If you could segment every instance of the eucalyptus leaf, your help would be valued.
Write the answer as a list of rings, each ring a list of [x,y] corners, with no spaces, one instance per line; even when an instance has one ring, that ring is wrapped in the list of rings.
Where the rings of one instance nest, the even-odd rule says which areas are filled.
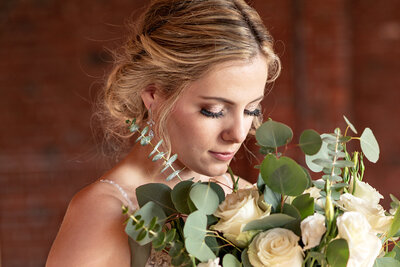
[[[389,257],[381,257],[383,258],[378,258],[376,259],[374,264],[373,267],[399,267],[400,265],[400,261],[397,260],[393,258]]]
[[[301,228],[300,230],[301,216],[300,211],[293,205],[285,203],[283,207],[283,208],[282,212],[287,215],[292,217],[296,219],[295,220],[288,223],[282,227],[290,230],[293,231],[296,235],[301,236]]]
[[[209,184],[202,184],[198,183],[198,184],[193,185],[189,195],[190,198],[198,210],[201,210],[204,214],[208,215],[214,213],[218,207],[219,203],[219,199],[218,195],[212,188]]]
[[[149,127],[147,126],[142,130],[141,135],[144,136],[145,136],[149,129]]]
[[[343,145],[339,144],[335,145],[337,144],[328,144],[327,148],[332,151],[334,152],[338,152],[343,151],[344,148]]]
[[[220,246],[217,241],[217,238],[213,236],[206,236],[205,238],[205,242],[208,247],[212,250],[214,254],[218,255],[218,254],[220,250]]]
[[[326,182],[323,180],[320,179],[318,180],[313,181],[314,186],[317,188],[322,190],[325,186]]]
[[[156,145],[153,149],[151,153],[150,153],[148,157],[150,158],[154,153],[158,151],[158,149],[163,142],[162,138]]]
[[[276,211],[280,203],[281,197],[281,195],[280,194],[273,191],[266,185],[264,187],[264,191],[263,195],[264,197],[264,201],[272,206],[272,210],[275,211]]]
[[[196,238],[204,241],[204,238],[207,232],[207,217],[203,212],[199,211],[195,211],[188,216],[185,223],[184,228],[183,230],[185,239],[189,237]]]
[[[313,163],[318,165],[324,168],[332,168],[333,166],[333,161],[329,159],[320,159],[318,158],[312,161]]]
[[[257,181],[257,187],[259,191],[259,192],[263,192],[265,187],[265,183],[263,179],[262,178],[261,174],[259,173]]]
[[[297,219],[295,218],[285,214],[280,213],[276,213],[265,217],[261,219],[255,220],[248,223],[247,223],[243,229],[243,231],[257,230],[261,230],[263,231],[278,227],[281,227]]]
[[[320,149],[322,145],[322,140],[320,136],[320,134],[313,130],[309,129],[304,131],[303,132],[300,137],[299,144],[302,151],[307,155],[313,155],[317,153]]]
[[[182,170],[175,170],[174,172],[169,175],[166,179],[166,181],[169,181],[176,177],[181,171]]]
[[[250,262],[248,255],[248,248],[247,248],[243,250],[241,254],[241,258],[243,266],[244,267],[253,267]]]
[[[352,131],[356,134],[357,134],[357,131],[353,125],[347,118],[347,117],[343,115],[343,117],[346,123]]]
[[[400,208],[397,208],[396,213],[394,215],[393,221],[391,225],[387,234],[387,238],[393,237],[400,229]]]
[[[150,136],[146,136],[144,137],[140,140],[140,144],[143,146],[148,145],[152,139],[152,137]]]
[[[152,201],[160,206],[169,217],[172,214],[177,212],[173,203],[171,199],[171,188],[164,184],[158,183],[150,183],[139,186],[136,190],[136,194],[138,203],[141,208],[143,205],[150,201]]]
[[[166,154],[165,152],[160,152],[154,156],[152,160],[153,162],[158,160],[164,157]]]
[[[178,155],[176,154],[175,154],[169,158],[166,162],[165,165],[170,165],[177,159]]]
[[[378,143],[371,129],[369,128],[365,128],[360,138],[360,143],[362,151],[368,160],[374,163],[376,163],[379,158],[380,150]]]
[[[241,267],[241,263],[236,259],[236,257],[231,254],[225,254],[224,258],[223,256],[222,266],[225,267]]]
[[[203,238],[202,240],[191,236],[185,239],[185,247],[188,253],[194,256],[202,262],[206,262],[210,259],[215,259],[216,257],[212,250],[208,247]]]
[[[166,218],[166,216],[163,210],[160,206],[155,203],[151,201],[149,201],[134,214],[135,216],[140,215],[142,220],[144,220],[144,225],[149,225],[154,217],[157,217],[157,223],[160,224],[164,224],[164,222]],[[125,228],[125,232],[133,239],[137,241],[141,232],[144,229],[138,229],[140,230],[135,229],[135,225],[132,224],[132,218],[130,218]],[[149,238],[146,234],[145,237],[139,242],[138,240],[139,245],[144,245],[152,241],[153,238]]]
[[[190,210],[188,205],[188,201],[190,190],[194,182],[186,180],[182,181],[175,185],[171,193],[171,198],[174,205],[177,211],[184,214],[190,214]]]
[[[168,253],[170,256],[174,258],[179,256],[182,253],[183,249],[183,243],[179,242],[174,242]]]
[[[285,195],[292,196],[296,196],[300,194],[307,188],[309,181],[305,173],[302,168],[295,161],[290,158],[286,157],[282,157],[277,159],[274,155],[270,154],[266,156],[261,165],[261,174],[263,179],[265,183],[269,187],[275,192]]]
[[[138,131],[139,127],[137,124],[132,123],[132,124],[129,129],[131,133],[132,131],[132,133]]]
[[[330,157],[328,154],[329,151],[327,147],[328,144],[326,142],[322,142],[322,144],[320,150],[316,153],[318,154],[310,155],[312,156],[308,155],[305,156],[306,162],[307,165],[310,170],[314,172],[321,172],[323,168],[323,167],[320,166],[312,162],[313,160],[318,158],[321,159],[329,159]],[[321,139],[329,135],[327,134],[321,134]]]
[[[393,250],[391,251],[393,252],[397,253],[396,254],[394,258],[399,261],[400,261],[400,246],[394,246]]]
[[[301,220],[303,220],[305,218],[314,214],[314,198],[310,197],[310,194],[306,193],[308,194],[303,194],[298,196],[292,201],[292,205],[297,208],[301,215]]]
[[[214,182],[204,182],[201,184],[209,185],[214,191],[218,196],[219,202],[219,204],[225,200],[225,192],[221,186]]]
[[[326,252],[328,264],[333,267],[346,267],[349,257],[349,248],[346,240],[344,239],[335,239],[329,243],[327,248],[327,252]]]
[[[282,123],[277,122],[270,120],[265,122],[259,127],[257,128],[256,133],[256,139],[259,144],[264,147],[272,148],[276,148],[288,144],[291,140],[293,136],[293,133],[290,127]]]

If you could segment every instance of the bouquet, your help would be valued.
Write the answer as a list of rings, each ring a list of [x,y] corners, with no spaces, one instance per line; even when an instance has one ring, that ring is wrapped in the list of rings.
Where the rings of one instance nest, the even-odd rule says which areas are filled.
[[[305,155],[306,168],[284,154],[288,144],[292,141],[293,131],[285,124],[270,120],[262,124],[256,131],[256,139],[264,158],[261,164],[257,184],[247,188],[238,188],[238,178],[230,171],[233,184],[232,192],[226,196],[221,186],[215,182],[196,182],[189,180],[180,181],[173,189],[164,184],[152,183],[137,187],[136,194],[140,209],[131,213],[125,206],[123,210],[127,215],[126,232],[135,243],[136,248],[164,251],[169,255],[173,266],[221,266],[226,267],[295,266],[400,266],[400,244],[396,242],[400,236],[400,202],[393,194],[390,212],[385,211],[379,202],[382,197],[376,190],[363,180],[365,168],[363,162],[364,158],[375,163],[379,157],[379,146],[371,130],[367,127],[359,137],[350,135],[350,131],[357,135],[355,127],[344,116],[347,126],[343,133],[338,127],[332,133],[320,134],[313,130],[306,130],[301,134],[298,145]],[[155,145],[151,143],[152,135],[146,135],[148,128],[140,130],[135,121],[128,121],[131,131],[140,133],[137,141],[144,145],[152,145],[154,149],[149,156],[154,160],[164,160],[163,172],[170,169],[171,173],[166,180],[179,178],[179,170],[175,170],[172,165],[178,155],[167,158],[165,153],[159,151],[162,140]],[[358,139],[362,152],[349,152],[347,144]],[[312,180],[309,170],[320,174],[320,179]],[[144,262],[136,250],[135,260]]]

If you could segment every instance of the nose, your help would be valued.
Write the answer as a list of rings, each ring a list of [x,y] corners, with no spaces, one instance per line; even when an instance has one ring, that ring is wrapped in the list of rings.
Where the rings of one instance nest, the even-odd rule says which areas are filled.
[[[251,122],[249,123],[248,119],[246,120],[242,115],[235,118],[237,119],[232,119],[229,124],[226,124],[221,136],[224,141],[227,141],[235,143],[241,143],[245,140],[247,136],[251,126]]]

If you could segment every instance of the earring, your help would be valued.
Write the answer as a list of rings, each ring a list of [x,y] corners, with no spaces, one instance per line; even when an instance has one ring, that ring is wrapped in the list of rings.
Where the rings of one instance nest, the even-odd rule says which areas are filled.
[[[154,127],[155,122],[154,122],[152,117],[151,106],[148,111],[148,115],[149,119],[148,118],[147,124],[149,128],[149,133],[148,135],[152,137],[154,137],[154,133],[152,129],[153,125]]]

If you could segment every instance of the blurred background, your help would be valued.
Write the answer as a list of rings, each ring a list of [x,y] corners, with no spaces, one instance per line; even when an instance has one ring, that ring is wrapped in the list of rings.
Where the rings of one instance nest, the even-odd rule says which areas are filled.
[[[147,1],[131,0],[96,1],[82,0],[0,0],[0,239],[0,266],[43,266],[70,199],[78,190],[99,177],[107,169],[115,164],[98,153],[91,129],[92,104],[112,61],[105,48],[117,47],[125,33],[124,24],[128,16],[138,14]],[[251,0],[250,2],[259,12],[275,39],[275,49],[282,59],[283,70],[272,91],[263,103],[265,116],[288,124],[295,131],[295,143],[303,129],[313,128],[321,132],[332,132],[336,126],[346,128],[342,115],[346,115],[360,132],[370,126],[380,143],[381,155],[377,164],[366,163],[366,179],[384,195],[383,206],[389,208],[389,192],[400,197],[400,70],[400,0],[377,1],[373,0]],[[235,161],[235,172],[250,181],[255,181],[257,172],[247,162],[247,153],[242,151]],[[249,150],[256,151],[253,138],[246,143]]]

